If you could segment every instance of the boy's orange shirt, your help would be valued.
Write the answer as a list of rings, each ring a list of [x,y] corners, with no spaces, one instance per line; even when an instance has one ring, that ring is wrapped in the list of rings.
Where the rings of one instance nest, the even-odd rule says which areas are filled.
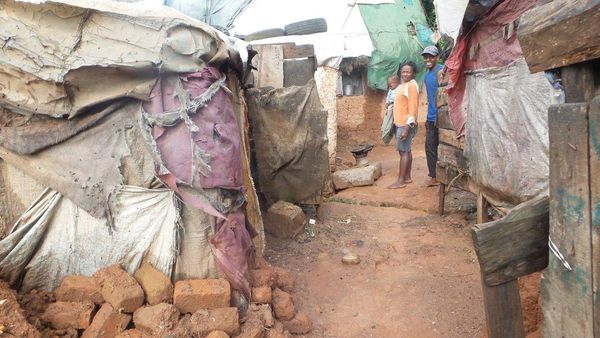
[[[418,109],[419,91],[417,82],[414,79],[406,83],[401,84],[396,93],[394,101],[393,116],[394,114],[394,124],[398,126],[403,126],[407,124],[407,120],[411,115],[418,122]]]

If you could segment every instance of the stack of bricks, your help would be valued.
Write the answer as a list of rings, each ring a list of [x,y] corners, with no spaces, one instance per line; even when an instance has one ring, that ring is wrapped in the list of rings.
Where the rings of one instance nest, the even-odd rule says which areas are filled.
[[[278,338],[291,337],[291,333],[302,334],[311,331],[312,325],[306,314],[296,312],[290,292],[295,282],[288,271],[271,266],[260,258],[260,268],[251,270],[250,277],[253,285],[251,302],[241,318],[231,299],[237,295],[226,279],[195,279],[177,281],[174,286],[167,276],[147,263],[143,264],[132,276],[116,264],[97,271],[93,276],[66,276],[55,292],[56,302],[49,304],[40,319],[54,329],[76,330],[79,336],[85,338],[116,337],[124,338],[165,337],[205,337]]]
[[[346,96],[338,97],[336,107],[338,131],[338,147],[352,147],[363,143],[382,144],[380,133],[382,118],[385,108],[385,91],[376,91],[371,89],[367,89],[364,95],[356,96]]]

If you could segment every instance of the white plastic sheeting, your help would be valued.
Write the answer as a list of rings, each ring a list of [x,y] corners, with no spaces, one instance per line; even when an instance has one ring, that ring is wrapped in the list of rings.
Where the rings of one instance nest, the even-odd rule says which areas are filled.
[[[439,33],[449,35],[455,41],[458,36],[469,0],[435,0],[434,3]]]
[[[90,275],[102,267],[117,263],[122,265],[129,273],[133,273],[144,259],[167,275],[171,276],[177,255],[177,238],[180,216],[174,192],[168,189],[148,189],[125,185],[116,195],[117,207],[113,215],[115,227],[108,227],[106,219],[95,218],[55,191],[47,188],[16,223],[9,235],[0,242],[0,277],[15,285],[22,280],[22,290],[38,289],[53,290],[66,275]]]
[[[519,58],[509,66],[479,70],[467,75],[468,116],[466,130],[465,156],[469,159],[469,169],[472,180],[493,204],[503,206],[500,201],[517,204],[539,196],[548,195],[548,178],[549,174],[547,110],[550,105],[559,103],[561,92],[553,88],[543,73],[531,74],[523,58]]]
[[[187,15],[216,27],[221,27],[228,30],[232,28],[234,20],[238,17],[253,0],[169,0],[165,0],[165,5],[174,8]]]

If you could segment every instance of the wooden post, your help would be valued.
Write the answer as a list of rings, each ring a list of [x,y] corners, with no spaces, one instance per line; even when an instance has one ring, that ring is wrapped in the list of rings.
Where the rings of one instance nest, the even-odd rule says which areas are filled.
[[[589,116],[589,134],[590,156],[590,179],[592,239],[592,260],[593,282],[593,295],[594,337],[600,337],[600,96],[598,96],[590,103]]]
[[[439,188],[439,208],[438,206],[439,215],[442,216],[444,215],[445,199],[445,195],[446,195],[445,191],[446,187],[446,184],[440,183]]]
[[[541,287],[544,318],[543,323],[543,337],[594,337],[593,295],[592,240],[590,201],[590,165],[588,111],[588,103],[572,103],[550,107],[548,115],[549,131],[550,185],[550,237],[567,263],[567,267],[554,254],[550,254],[548,267],[544,270]]]
[[[488,338],[502,338],[506,337],[525,338],[525,333],[523,323],[520,297],[518,283],[517,279],[495,286],[488,286],[485,282],[485,278],[482,271],[481,278],[482,288],[486,318],[487,322]],[[481,192],[479,193],[477,203],[477,223],[481,224],[485,223],[489,220],[488,211],[489,204]]]

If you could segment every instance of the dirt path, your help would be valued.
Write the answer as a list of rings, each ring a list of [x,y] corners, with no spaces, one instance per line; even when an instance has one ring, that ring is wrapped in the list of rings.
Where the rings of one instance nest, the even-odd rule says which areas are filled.
[[[413,183],[403,190],[389,190],[385,188],[396,179],[398,156],[393,147],[376,147],[369,155],[370,162],[382,162],[383,175],[374,186],[348,189],[340,192],[320,207],[314,237],[307,235],[295,240],[278,240],[268,236],[266,258],[274,264],[288,268],[296,275],[298,281],[295,299],[301,309],[308,312],[315,324],[315,330],[306,337],[484,337],[485,319],[477,258],[472,246],[470,230],[475,220],[475,195],[452,189],[446,198],[446,216],[437,217],[438,187],[424,187],[427,175],[422,132],[413,148]],[[521,281],[522,297],[527,332],[539,328],[539,275]],[[361,261],[360,265],[350,266],[341,263],[342,255],[348,251],[359,254]],[[348,151],[337,154],[349,162],[352,158]],[[539,337],[539,331],[530,337]]]
[[[415,146],[413,172],[414,183],[402,190],[389,190],[384,188],[395,180],[398,156],[391,147],[376,147],[369,155],[369,160],[382,162],[384,175],[372,187],[352,188],[340,192],[320,208],[314,237],[306,236],[295,241],[284,241],[268,238],[267,259],[294,272],[298,279],[298,289],[295,293],[297,301],[302,309],[306,310],[315,322],[315,330],[307,337],[481,337],[484,318],[478,264],[471,243],[467,217],[474,209],[474,198],[463,192],[450,192],[447,208],[453,213],[443,218],[434,214],[437,209],[437,188],[424,188],[426,177],[424,153],[420,142]],[[341,258],[348,250],[361,256],[360,265],[350,266],[341,263]]]

